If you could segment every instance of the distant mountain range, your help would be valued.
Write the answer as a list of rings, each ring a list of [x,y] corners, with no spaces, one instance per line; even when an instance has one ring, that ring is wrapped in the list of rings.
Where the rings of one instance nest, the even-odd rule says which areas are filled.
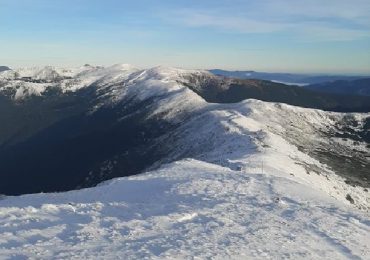
[[[357,95],[370,96],[370,78],[364,78],[366,79],[348,80],[340,80],[331,82],[327,82],[305,86],[305,88],[310,89],[316,91],[331,93]]]
[[[281,73],[271,73],[251,71],[231,71],[216,69],[210,70],[210,72],[216,75],[241,79],[258,79],[263,80],[276,81],[281,83],[299,85],[305,85],[316,84],[333,81],[344,80],[348,80],[346,81],[353,80],[362,79],[370,76],[354,76],[332,75],[311,75],[303,74]]]

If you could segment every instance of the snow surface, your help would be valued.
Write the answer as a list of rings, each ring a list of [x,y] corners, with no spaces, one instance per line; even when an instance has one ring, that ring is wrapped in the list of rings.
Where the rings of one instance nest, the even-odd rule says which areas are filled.
[[[329,259],[365,259],[370,257],[370,222],[367,216],[351,209],[324,193],[315,191],[310,187],[285,178],[260,174],[252,174],[194,160],[183,160],[163,167],[159,170],[131,177],[116,179],[94,188],[57,194],[40,194],[6,198],[0,202],[0,259],[45,258],[70,259],[92,258],[97,259],[226,259],[230,258],[237,259],[259,258],[274,259],[324,258]]]
[[[3,198],[0,202],[0,259],[46,258],[69,259],[93,258],[98,259],[214,259],[246,259],[250,258],[291,259],[307,258],[348,259],[370,259],[370,194],[361,187],[350,186],[327,166],[300,150],[299,146],[309,147],[313,144],[339,149],[351,149],[353,144],[347,141],[330,138],[322,134],[346,117],[351,116],[361,124],[370,114],[349,114],[333,113],[253,100],[248,100],[235,104],[209,104],[183,84],[188,75],[209,76],[208,72],[159,67],[143,70],[124,64],[119,64],[107,68],[88,66],[75,69],[19,69],[12,79],[13,72],[0,72],[0,90],[13,89],[15,100],[26,98],[31,95],[41,95],[51,86],[60,88],[64,92],[72,92],[91,86],[98,86],[97,91],[103,103],[113,104],[131,96],[139,100],[157,98],[150,117],[160,117],[173,123],[181,123],[178,128],[157,140],[161,145],[171,147],[169,155],[152,167],[152,171],[136,176],[112,180],[94,188],[56,194],[42,194]],[[18,78],[23,77],[39,77],[42,82],[27,82]],[[354,200],[353,206],[346,198],[349,193]],[[368,150],[364,144],[360,144],[361,149]],[[310,173],[307,166],[314,170]]]

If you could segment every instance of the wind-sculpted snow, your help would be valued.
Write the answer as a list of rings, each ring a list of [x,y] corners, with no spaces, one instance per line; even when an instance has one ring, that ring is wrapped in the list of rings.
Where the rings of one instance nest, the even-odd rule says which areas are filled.
[[[0,202],[0,258],[75,259],[87,258],[104,259],[246,259],[254,258],[291,259],[307,258],[312,259],[369,259],[370,246],[368,238],[370,231],[370,222],[366,216],[343,205],[326,194],[288,179],[262,174],[252,174],[242,171],[235,171],[215,165],[193,160],[186,160],[165,166],[159,170],[132,177],[116,179],[95,188],[59,194],[45,194],[6,198]]]

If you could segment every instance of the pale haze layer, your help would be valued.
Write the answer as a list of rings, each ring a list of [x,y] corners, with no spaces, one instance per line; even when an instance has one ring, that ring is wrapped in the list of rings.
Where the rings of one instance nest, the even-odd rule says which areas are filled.
[[[239,70],[253,70],[283,72],[370,74],[370,0],[329,0],[325,1],[311,0],[258,0],[244,1],[236,0],[172,1],[168,0],[158,1],[141,0],[133,1],[105,0],[66,0],[62,1],[34,0],[12,1],[0,0],[0,65],[7,65],[13,67],[50,65],[57,66],[77,66],[87,63],[105,65],[124,62],[143,67],[149,67],[157,65],[207,69],[215,68]]]

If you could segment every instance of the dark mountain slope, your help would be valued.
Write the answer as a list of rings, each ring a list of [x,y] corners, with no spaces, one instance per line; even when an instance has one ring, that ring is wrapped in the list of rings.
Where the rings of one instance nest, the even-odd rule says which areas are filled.
[[[0,72],[10,70],[10,68],[6,66],[0,66]]]
[[[310,85],[304,87],[307,89],[311,89],[309,90],[324,92],[329,93],[333,93],[351,95],[357,95],[370,96],[370,78],[365,78],[367,79],[360,79],[351,81],[345,80],[336,81]]]
[[[370,97],[333,94],[323,93],[302,88],[295,86],[288,86],[283,84],[260,80],[245,80],[225,78],[222,79],[217,77],[213,79],[203,78],[189,78],[188,86],[205,99],[206,101],[216,103],[230,103],[239,102],[243,100],[251,98],[271,102],[279,102],[302,107],[320,109],[328,111],[345,112],[370,112]]]
[[[1,193],[16,195],[19,194],[69,190],[84,187],[94,186],[102,181],[116,177],[130,175],[138,173],[146,168],[161,157],[161,152],[157,150],[153,140],[167,131],[170,125],[160,119],[154,120],[146,119],[153,100],[147,100],[143,102],[126,101],[114,107],[105,107],[90,115],[82,113],[65,118],[40,131],[23,142],[12,145],[3,146],[0,150],[0,162],[1,176],[0,189]]]
[[[91,95],[92,89],[88,89],[77,92],[79,93],[68,93],[64,94],[59,91],[55,90],[48,91],[41,96],[34,96],[25,100],[15,101],[8,97],[9,96],[0,95],[0,120],[1,124],[0,131],[0,150],[6,146],[18,143],[30,137],[39,131],[65,118],[83,113],[85,110],[86,112],[91,105],[91,100],[87,97]]]

